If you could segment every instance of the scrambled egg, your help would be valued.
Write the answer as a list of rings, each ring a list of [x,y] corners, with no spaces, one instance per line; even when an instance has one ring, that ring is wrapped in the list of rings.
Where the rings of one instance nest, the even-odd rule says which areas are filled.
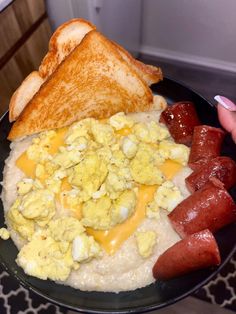
[[[152,255],[154,247],[156,243],[156,233],[153,231],[146,231],[142,232],[136,232],[136,235],[135,233],[138,249],[139,253],[142,257],[147,258],[151,255]]]
[[[96,242],[92,236],[88,236],[84,233],[75,237],[74,241],[73,239],[72,252],[73,260],[79,262],[85,261],[88,262],[91,258],[95,257],[99,257],[101,252],[99,244]]]
[[[134,124],[134,121],[129,117],[124,114],[124,112],[120,112],[110,117],[109,122],[112,127],[116,130],[120,130],[127,127],[128,128],[132,128]]]
[[[146,123],[139,123],[135,124],[134,129],[134,133],[139,140],[146,143],[156,143],[157,141],[161,141],[169,137],[170,137],[169,131],[168,131],[166,127],[160,125],[153,121],[150,122],[145,124]]]
[[[67,149],[64,147],[60,147],[60,151],[54,158],[53,162],[57,165],[64,168],[69,168],[72,166],[77,164],[82,160],[83,156],[79,150],[76,147],[71,149]]]
[[[0,238],[4,240],[8,240],[10,238],[10,234],[8,230],[5,228],[0,228]]]
[[[8,212],[8,218],[10,223],[15,230],[25,239],[30,240],[34,232],[35,228],[35,224],[41,227],[45,227],[55,214],[55,209],[54,194],[47,190],[43,189],[38,189],[30,192],[24,195],[17,198],[13,205]]]
[[[137,152],[135,156],[130,163],[130,168],[131,174],[135,182],[142,184],[149,185],[161,184],[162,183],[164,179],[164,175],[162,173],[158,168],[158,164],[160,164],[164,162],[164,161],[158,153],[153,147],[149,146],[146,144],[140,144]]]
[[[45,189],[38,189],[40,190],[36,190],[32,191],[20,198],[20,203],[18,207],[19,212],[21,213],[24,218],[33,220],[40,226],[45,226],[51,219],[54,215],[55,213],[55,209],[54,194],[49,191]]]
[[[83,215],[82,223],[86,226],[93,227],[91,228],[105,230],[110,228],[111,223],[110,218],[110,213],[111,201],[109,197],[107,195],[96,200],[91,199],[84,203],[82,207],[82,211]]]
[[[11,226],[15,231],[19,233],[19,234],[22,238],[27,240],[30,241],[34,233],[35,229],[34,227],[35,225],[33,220],[26,219],[20,212],[19,209],[20,201],[18,197],[10,209],[7,214],[7,217],[9,221]]]
[[[84,201],[88,200],[92,197],[93,193],[97,191],[105,179],[108,171],[106,163],[100,158],[96,152],[88,152],[84,157],[84,159],[74,167],[72,168],[71,173],[69,177],[69,183],[73,186],[77,187],[81,189],[82,199]]]
[[[24,269],[27,274],[43,279],[61,280],[63,281],[67,279],[72,269],[78,269],[79,265],[78,262],[85,261],[94,257],[98,257],[100,253],[100,246],[92,237],[87,235],[83,226],[78,220],[72,217],[63,217],[50,222],[47,230],[43,232],[43,230],[35,232],[30,242],[21,249],[17,257],[17,263]]]
[[[184,166],[186,166],[188,162],[189,154],[190,150],[189,147],[186,146],[182,144],[176,144],[175,142],[167,140],[164,140],[160,142],[159,147],[159,152],[162,157],[166,159],[170,159],[175,161],[178,162]]]
[[[76,219],[72,217],[63,217],[50,222],[48,226],[48,230],[50,235],[57,241],[61,241],[72,242],[76,236],[80,235],[81,234],[85,231],[85,229],[79,220]]]
[[[126,157],[130,159],[131,159],[136,155],[138,148],[138,142],[137,137],[131,134],[131,135],[124,137],[122,141],[122,150]]]
[[[74,123],[67,129],[43,132],[33,139],[31,144],[26,152],[28,159],[34,162],[32,166],[33,172],[32,178],[24,177],[17,185],[17,198],[8,212],[7,218],[12,228],[24,239],[28,241],[19,252],[17,262],[28,274],[42,279],[65,280],[73,269],[78,269],[80,263],[88,262],[93,258],[99,258],[102,254],[102,249],[92,236],[87,235],[87,227],[97,230],[109,230],[125,221],[135,213],[137,202],[137,190],[140,185],[159,185],[155,193],[153,202],[149,203],[146,210],[147,218],[157,218],[159,209],[171,211],[183,198],[180,192],[171,181],[165,181],[165,177],[159,168],[167,159],[172,159],[186,166],[190,149],[183,145],[176,144],[170,139],[170,135],[166,127],[153,121],[146,123],[138,123],[121,112],[116,114],[106,121],[98,121],[94,119],[87,119]],[[137,247],[140,255],[146,258],[151,255],[156,241],[156,235],[154,231],[136,232]],[[158,96],[154,99],[156,106],[162,107],[166,105],[162,97]],[[5,238],[9,237],[6,229],[0,228],[0,237]],[[77,210],[80,215],[73,215],[73,210]],[[62,195],[66,200],[65,204],[61,199]],[[57,133],[61,131],[59,141]]]
[[[107,192],[106,193],[106,189],[105,184],[102,184],[99,190],[98,190],[92,194],[92,198],[95,199],[101,198],[101,197],[105,196]]]
[[[73,123],[69,128],[65,136],[65,142],[68,146],[73,145],[73,146],[77,146],[81,144],[86,144],[90,139],[91,128],[91,124],[94,119],[93,119],[87,118],[89,119],[84,119],[81,121]],[[83,138],[82,143],[81,143],[81,139]]]
[[[111,159],[110,160],[110,164],[113,165],[117,166],[117,167],[121,168],[125,167],[129,165],[129,161],[126,157],[124,153],[119,149],[118,149],[115,147],[114,151],[112,151]]]
[[[83,204],[82,210],[83,216],[82,223],[86,226],[91,227],[94,229],[102,230],[106,230],[124,221],[131,216],[134,211],[136,204],[136,195],[134,191],[130,190],[127,190],[120,194],[120,195],[116,200],[112,201],[108,196],[104,196],[98,199],[90,200]]]
[[[133,186],[131,182],[132,178],[131,173],[128,167],[121,168],[114,166],[109,168],[111,169],[110,170],[107,176],[105,183],[105,187],[108,194],[111,199],[115,199],[119,196],[121,192],[127,189],[129,189]]]
[[[28,178],[24,178],[23,180],[18,182],[17,185],[17,191],[19,195],[23,195],[28,193],[29,192],[30,192],[33,187],[34,180],[33,182],[33,180]]]
[[[179,189],[174,185],[172,181],[165,181],[162,185],[158,187],[154,195],[154,201],[149,204],[148,204],[146,212],[148,218],[158,218],[159,216],[159,209],[164,209],[170,212],[184,199]]]
[[[114,133],[113,129],[110,125],[101,123],[97,121],[96,121],[92,123],[91,127],[91,131],[95,141],[100,144],[106,145],[110,145],[114,143],[115,139],[114,137]]]
[[[33,160],[40,163],[45,161],[47,160],[51,160],[52,158],[51,154],[49,152],[51,143],[53,138],[55,138],[57,134],[55,131],[51,130],[52,131],[47,131],[40,133],[38,137],[34,138],[33,137],[32,143],[29,147],[26,152],[29,159]]]
[[[63,281],[66,280],[70,273],[74,263],[71,252],[71,247],[69,247],[65,253],[61,251],[59,243],[55,241],[52,237],[36,233],[28,244],[24,245],[18,254],[17,259],[17,264],[23,268],[26,274],[40,278],[46,280],[46,279],[59,280]]]
[[[111,210],[111,217],[112,225],[115,225],[121,223],[126,220],[126,219],[132,215],[135,209],[136,201],[136,196],[135,192],[131,190],[128,190],[123,192],[117,200],[113,202]]]

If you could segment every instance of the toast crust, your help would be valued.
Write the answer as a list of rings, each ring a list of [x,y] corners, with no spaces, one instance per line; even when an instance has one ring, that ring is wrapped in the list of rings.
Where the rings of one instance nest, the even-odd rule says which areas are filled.
[[[9,121],[12,122],[16,120],[26,105],[30,101],[46,79],[54,72],[57,67],[61,62],[81,41],[87,32],[88,32],[97,28],[91,23],[85,20],[80,18],[76,18],[69,21],[59,26],[52,36],[49,42],[49,50],[42,61],[38,71],[34,71],[29,74],[24,80],[14,93],[10,100],[9,107]]]
[[[85,35],[89,32],[97,28],[91,23],[78,17],[77,19],[73,19],[61,25],[52,36],[49,43],[49,50],[42,61],[38,72],[36,71],[32,72],[22,83],[14,93],[10,101],[9,108],[10,114],[9,118],[10,122],[15,121],[29,101],[33,98],[35,94],[39,89],[43,82],[47,80],[49,76],[53,73],[62,61],[78,46]],[[133,58],[124,48],[113,42],[113,46],[116,48],[120,55],[147,84],[150,85],[159,81],[162,80],[162,74],[161,69],[153,66],[147,65]]]
[[[128,62],[141,78],[142,77],[143,79],[149,86],[162,80],[163,78],[162,72],[160,68],[150,65],[145,64],[139,61],[132,57],[132,55],[126,50],[115,42],[111,42],[116,48],[124,60]]]
[[[38,72],[36,71],[32,72],[22,83],[13,95],[10,101],[9,108],[10,114],[9,118],[10,122],[16,121],[22,111],[27,105],[29,101],[33,98],[35,94],[39,89],[41,84],[49,78],[57,68],[62,61],[78,46],[85,35],[89,32],[97,28],[91,23],[83,19],[77,18],[69,21],[63,24],[55,31],[50,40],[49,45],[49,50],[42,61]],[[113,46],[118,51],[120,55],[147,84],[150,85],[159,81],[162,80],[162,74],[161,69],[153,66],[146,65],[133,58],[127,51],[117,44],[113,42]]]
[[[54,72],[57,67],[66,57],[81,41],[86,34],[90,31],[97,28],[91,23],[83,19],[79,18],[75,18],[59,26],[52,36],[49,42],[49,50],[42,61],[39,70],[39,75],[43,78],[47,78]]]
[[[37,71],[33,71],[26,77],[18,89],[15,91],[10,100],[9,109],[9,121],[11,122],[15,121],[22,111],[27,103],[30,101],[37,91],[38,91],[45,80],[41,77]]]
[[[51,129],[55,129],[69,125],[75,121],[90,117],[98,119],[102,118],[106,118],[120,111],[129,112],[148,111],[153,100],[153,96],[151,91],[145,82],[141,79],[137,73],[120,55],[120,54],[111,42],[98,32],[94,30],[86,34],[81,42],[56,69],[31,100],[25,108],[11,129],[8,139],[13,140],[28,135]]]

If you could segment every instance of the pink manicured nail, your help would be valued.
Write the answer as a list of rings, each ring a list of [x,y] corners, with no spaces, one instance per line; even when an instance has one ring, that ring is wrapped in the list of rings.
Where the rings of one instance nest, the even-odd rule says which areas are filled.
[[[227,98],[223,96],[218,95],[213,98],[221,105],[225,108],[230,111],[236,111],[236,106],[232,101]]]

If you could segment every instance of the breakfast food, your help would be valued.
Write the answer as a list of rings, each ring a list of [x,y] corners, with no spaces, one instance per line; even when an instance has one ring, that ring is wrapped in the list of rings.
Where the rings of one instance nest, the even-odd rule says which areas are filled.
[[[174,228],[182,238],[183,237],[205,229],[208,229],[213,232],[215,232],[226,225],[236,221],[236,204],[225,188],[222,182],[215,178],[211,178],[202,188],[191,195],[178,205],[169,215],[170,220]]]
[[[81,42],[67,57],[58,67],[29,102],[13,125],[8,138],[11,140],[28,135],[40,132],[44,130],[53,129],[69,125],[75,121],[90,117],[97,118],[107,118],[118,112],[136,112],[140,110],[146,111],[150,109],[153,98],[151,91],[148,86],[119,55],[116,50],[112,47],[109,40],[96,31],[90,31]]]
[[[221,261],[220,255],[219,251],[218,246],[213,235],[210,231],[206,229],[188,236],[182,240],[178,242],[166,251],[160,256],[153,268],[153,276],[157,279],[165,280],[186,274],[195,270],[206,268],[210,266],[219,265]]]
[[[189,163],[190,168],[194,170],[199,169],[203,165],[210,161],[211,159],[219,156],[221,151],[221,147],[225,136],[225,132],[222,129],[213,127],[206,125],[195,126],[194,130],[191,148],[189,159]]]
[[[221,156],[210,160],[210,161],[197,170],[193,171],[185,180],[188,190],[192,193],[200,189],[207,183],[210,178],[214,177],[220,180],[224,185],[225,189],[229,189],[236,184],[236,163],[230,158],[225,156]]]
[[[80,44],[86,34],[97,29],[89,22],[82,19],[72,19],[59,27],[52,36],[49,43],[49,51],[44,58],[38,70],[31,73],[23,82],[13,95],[10,102],[9,109],[9,119],[11,122],[16,120],[28,103],[35,95],[42,85],[47,82],[60,65],[75,48],[79,49],[78,53],[83,54]],[[112,56],[114,61],[122,64],[122,66],[127,70],[123,73],[120,72],[124,79],[123,83],[127,83],[127,76],[135,76],[134,80],[138,77],[148,85],[156,83],[162,79],[162,73],[160,68],[145,64],[135,59],[124,49],[116,43],[109,41],[98,32],[94,32],[87,37],[88,46],[84,57],[88,59],[95,53],[96,45],[102,45],[104,49],[101,53],[99,60],[93,59],[92,70],[90,74],[99,75],[99,71],[103,71],[102,66],[104,66],[105,74],[107,71],[107,76],[105,82],[108,83],[109,75],[112,75],[114,68],[109,72],[110,65],[105,62],[112,62]],[[83,88],[87,85],[92,91],[94,82],[90,78],[87,66],[79,59],[74,62],[76,63],[69,62],[72,68],[79,66],[84,68],[85,75],[89,76],[89,79],[83,78],[86,82],[85,86],[79,86]],[[70,80],[77,80],[79,79],[70,75],[73,74],[69,71]],[[143,87],[149,95],[151,93],[145,85]],[[66,73],[63,73],[64,66],[61,71],[64,77]],[[67,93],[72,88],[68,87]],[[111,82],[116,83],[114,79]],[[100,88],[104,87],[100,84]],[[94,45],[92,46],[91,39]],[[82,75],[79,72],[79,77]],[[69,79],[66,76],[65,80]],[[68,84],[66,80],[65,85]],[[117,106],[117,99],[115,103]],[[104,75],[102,78],[104,80]]]
[[[161,69],[136,61],[123,48],[109,40],[99,33],[92,24],[77,18],[61,26],[51,38],[48,52],[37,71],[31,73],[14,94],[10,104],[10,120],[15,121],[8,137],[12,141],[10,155],[4,168],[3,189],[2,197],[8,229],[19,251],[16,262],[27,274],[44,280],[48,279],[86,291],[106,291],[115,292],[133,290],[151,284],[156,278],[167,279],[201,267],[216,265],[221,261],[214,238],[206,228],[214,231],[235,219],[235,204],[220,182],[213,178],[191,196],[184,181],[192,172],[188,165],[190,149],[193,134],[200,123],[192,102],[179,102],[169,109],[165,99],[159,95],[153,96],[149,85],[162,79]],[[163,266],[167,257],[180,249],[175,259],[171,258],[163,276]],[[196,220],[186,221],[185,213],[192,215],[194,210],[198,215]],[[193,257],[197,260],[193,267],[185,265]],[[211,216],[204,214],[202,210],[208,207],[212,210]],[[1,238],[7,238],[7,231],[0,229]],[[210,194],[213,200],[209,207],[206,199]],[[199,135],[194,141],[195,148],[199,143]],[[195,248],[195,253],[187,248],[192,244]],[[180,260],[185,253],[187,258],[181,264]],[[209,227],[212,218],[216,224]],[[196,254],[203,254],[202,258],[197,259]],[[214,208],[220,203],[221,209]],[[170,270],[175,262],[177,266]]]
[[[201,124],[199,120],[193,103],[185,101],[183,102],[178,102],[168,107],[162,112],[160,122],[165,123],[169,130],[176,143],[184,144],[190,146],[191,144],[195,125],[196,126]]]
[[[175,107],[172,114],[172,110],[165,109],[161,116],[160,121],[164,121],[170,131],[172,127],[172,123],[168,123],[168,118],[171,119],[180,112],[181,122],[181,128],[176,125],[177,135],[182,141],[181,136],[187,135],[186,144],[192,142],[188,164],[194,170],[185,180],[186,186],[192,194],[177,205],[174,209],[168,216],[173,227],[180,236],[182,240],[173,245],[158,258],[153,268],[153,276],[158,279],[166,280],[183,275],[195,270],[212,266],[219,265],[221,260],[218,246],[211,232],[215,232],[227,225],[236,221],[236,205],[230,194],[226,191],[235,184],[235,162],[231,159],[227,157],[219,157],[222,143],[225,133],[223,130],[209,126],[201,125],[192,126],[190,111],[192,113],[193,119],[196,123],[195,113],[192,107],[185,101],[186,107],[182,108],[183,102],[176,114]],[[171,133],[175,134],[175,130],[173,128]],[[188,117],[185,120],[181,115]],[[165,116],[165,112],[170,112],[166,115]],[[185,133],[186,129],[190,131]],[[193,133],[192,139],[191,132]]]
[[[44,279],[51,279],[84,290],[113,291],[131,290],[153,283],[152,267],[159,255],[180,238],[173,230],[166,215],[189,194],[184,185],[184,178],[191,172],[186,166],[188,160],[189,150],[186,146],[174,143],[166,127],[157,122],[161,111],[156,111],[128,114],[118,113],[105,120],[89,118],[81,120],[65,128],[43,132],[12,143],[12,150],[4,171],[4,191],[3,196],[7,223],[13,239],[20,250],[16,261],[27,274]],[[159,106],[159,99],[163,104],[163,97],[155,96],[155,108]]]
[[[179,239],[169,223],[167,215],[189,192],[183,186],[183,179],[191,172],[186,166],[189,154],[189,148],[174,143],[166,127],[158,123],[160,112],[168,106],[162,96],[153,96],[147,84],[158,82],[162,78],[160,69],[145,65],[133,59],[123,48],[111,42],[98,32],[88,26],[77,41],[75,34],[69,35],[70,40],[63,45],[66,34],[64,30],[72,25],[78,30],[78,20],[61,27],[51,39],[49,52],[41,64],[40,69],[25,80],[14,95],[10,105],[10,119],[16,120],[9,136],[12,141],[11,152],[4,169],[3,200],[7,225],[13,239],[19,250],[17,262],[27,274],[43,279],[49,279],[84,290],[113,291],[132,290],[149,284],[154,281],[152,274],[152,266],[159,254]],[[28,103],[24,103],[32,81],[34,85],[33,92],[27,96]],[[20,94],[23,102],[16,102]],[[166,195],[171,195],[172,199],[167,199]]]

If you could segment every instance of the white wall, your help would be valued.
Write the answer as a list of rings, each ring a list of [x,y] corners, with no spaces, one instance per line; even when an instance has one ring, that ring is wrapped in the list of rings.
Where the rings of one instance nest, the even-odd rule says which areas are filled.
[[[119,43],[131,52],[136,55],[140,52],[141,31],[142,5],[142,0],[46,0],[47,13],[48,13],[51,25],[54,31],[59,25],[72,18],[79,17],[89,20],[96,25],[98,29],[108,37]]]
[[[236,72],[236,0],[143,0],[143,15],[142,42],[141,51],[146,54],[198,64]]]

